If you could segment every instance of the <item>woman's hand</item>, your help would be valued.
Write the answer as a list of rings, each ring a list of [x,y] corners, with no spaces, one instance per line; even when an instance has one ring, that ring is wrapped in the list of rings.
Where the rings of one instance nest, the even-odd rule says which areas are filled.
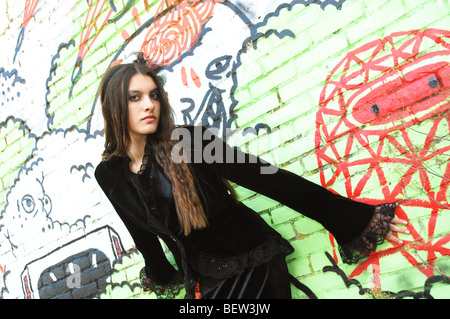
[[[397,218],[393,218],[390,225],[391,232],[394,232],[406,234],[410,234],[410,232],[408,229],[397,226],[395,224],[407,225],[409,223],[405,220],[404,220]],[[403,240],[402,240],[393,234],[391,233],[390,233],[386,235],[386,239],[390,241],[392,241],[400,245],[403,244]]]
[[[155,290],[155,286],[151,279],[147,277],[146,273],[145,272],[145,267],[143,267],[140,272],[140,284],[143,291],[144,292],[148,292],[146,293],[150,294]]]

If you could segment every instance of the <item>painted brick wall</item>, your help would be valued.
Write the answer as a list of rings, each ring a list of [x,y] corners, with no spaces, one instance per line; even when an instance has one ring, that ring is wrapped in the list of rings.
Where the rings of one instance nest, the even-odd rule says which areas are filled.
[[[230,143],[345,196],[373,204],[390,201],[401,201],[397,215],[408,220],[411,236],[403,236],[403,246],[386,242],[367,260],[357,265],[346,265],[341,262],[333,237],[319,224],[276,202],[237,185],[236,189],[244,203],[254,209],[296,248],[288,258],[290,271],[319,298],[448,298],[450,294],[450,202],[449,126],[450,122],[450,4],[448,0],[319,0],[163,1],[157,0],[21,1],[7,0],[0,4],[0,151],[0,208],[0,297],[9,298],[163,298],[161,293],[144,294],[140,291],[138,274],[144,263],[128,233],[92,177],[103,147],[103,121],[95,95],[102,75],[115,60],[129,61],[138,50],[163,67],[170,99],[177,114],[177,122],[201,124],[217,129]],[[311,297],[293,287],[293,298]],[[175,298],[184,298],[182,289]]]

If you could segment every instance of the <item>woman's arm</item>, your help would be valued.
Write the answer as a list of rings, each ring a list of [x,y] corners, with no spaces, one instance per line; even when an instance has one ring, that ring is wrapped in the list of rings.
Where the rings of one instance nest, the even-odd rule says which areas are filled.
[[[98,166],[95,172],[95,176],[100,186],[123,222],[132,237],[137,249],[140,251],[143,256],[145,263],[145,273],[150,280],[159,285],[165,285],[172,281],[176,274],[176,271],[167,259],[157,236],[136,225],[117,203],[113,199],[109,198],[109,188],[112,186],[113,182],[110,175],[106,170],[102,163],[98,165]]]
[[[397,231],[406,233],[406,230],[391,224],[396,222],[404,224],[405,220],[393,219],[395,206],[386,206],[377,207],[364,203],[355,201],[334,193],[304,178],[286,170],[276,167],[255,156],[243,152],[236,148],[231,147],[221,139],[202,128],[203,135],[199,136],[195,129],[190,128],[194,140],[191,144],[192,149],[191,160],[199,157],[201,151],[202,159],[202,165],[207,169],[214,171],[226,179],[277,201],[308,217],[317,221],[333,234],[339,244],[344,246],[353,245],[370,226],[377,217],[373,214],[378,213],[383,215],[382,222],[376,223],[377,227],[382,227],[382,230],[376,229],[379,235],[376,239],[378,244],[381,236],[384,239],[391,229]],[[398,238],[389,233],[388,239],[398,242]]]
[[[190,156],[189,160],[205,169],[217,174],[226,179],[277,201],[308,217],[317,221],[329,230],[340,242],[345,243],[356,237],[370,221],[374,211],[374,207],[367,204],[353,201],[336,194],[306,179],[291,172],[274,166],[255,156],[243,152],[237,148],[231,147],[221,139],[206,129],[197,127],[187,127],[191,135],[189,144],[185,142],[182,146]],[[188,146],[192,148],[187,150]]]
[[[132,224],[127,219],[126,215],[119,213],[123,222],[129,231],[137,248],[142,255],[145,263],[145,273],[150,280],[155,284],[164,286],[169,284],[175,277],[177,272],[170,262],[168,260],[163,250],[160,242],[157,236],[141,229]]]

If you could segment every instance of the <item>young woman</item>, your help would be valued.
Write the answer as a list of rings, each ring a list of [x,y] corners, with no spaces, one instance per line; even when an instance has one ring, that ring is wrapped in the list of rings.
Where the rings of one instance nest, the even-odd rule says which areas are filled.
[[[182,282],[186,290],[186,298],[291,298],[290,283],[296,279],[289,275],[285,259],[293,250],[292,246],[275,231],[256,213],[238,201],[229,185],[230,181],[269,197],[321,223],[337,240],[343,262],[352,263],[368,256],[385,238],[401,245],[400,240],[389,231],[408,233],[405,229],[393,224],[407,222],[393,217],[396,203],[373,206],[351,200],[335,194],[288,171],[275,167],[260,159],[231,147],[202,127],[185,126],[180,128],[174,125],[172,110],[161,81],[154,70],[146,66],[145,62],[138,58],[139,62],[114,66],[105,75],[100,86],[100,95],[105,125],[105,146],[102,162],[97,166],[95,174],[98,182],[129,231],[145,261],[145,266],[141,271],[141,285],[145,291],[164,288],[168,294]],[[165,242],[175,258],[177,270],[166,259],[158,238]],[[184,134],[172,134],[178,131],[191,134],[188,140]],[[306,288],[296,281],[297,288]],[[304,290],[313,298],[312,292]]]

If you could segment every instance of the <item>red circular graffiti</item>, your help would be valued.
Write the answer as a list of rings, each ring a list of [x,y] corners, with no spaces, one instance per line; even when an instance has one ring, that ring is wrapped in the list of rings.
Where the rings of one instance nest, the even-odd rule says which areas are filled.
[[[146,35],[140,50],[152,64],[162,66],[169,65],[180,58],[183,54],[187,52],[197,43],[202,31],[202,27],[209,19],[212,15],[215,4],[224,0],[193,1],[179,0],[173,0],[169,1],[161,1],[155,16],[154,23],[149,29]]]
[[[321,93],[316,120],[315,146],[321,185],[337,193],[338,180],[343,180],[347,197],[372,204],[402,200],[396,214],[401,218],[408,220],[407,207],[420,209],[429,214],[427,236],[422,236],[412,224],[408,226],[413,239],[404,243],[410,251],[414,250],[427,252],[426,264],[419,257],[393,243],[391,248],[375,252],[370,258],[355,269],[351,276],[357,276],[370,264],[379,266],[379,258],[399,252],[413,265],[428,277],[433,275],[433,262],[439,255],[450,255],[450,250],[444,247],[450,240],[450,235],[445,235],[436,241],[435,232],[440,211],[450,208],[449,199],[450,169],[450,75],[450,30],[428,29],[394,33],[386,37],[370,42],[350,52],[339,62],[328,76]],[[422,195],[420,199],[414,199],[416,195]]]

